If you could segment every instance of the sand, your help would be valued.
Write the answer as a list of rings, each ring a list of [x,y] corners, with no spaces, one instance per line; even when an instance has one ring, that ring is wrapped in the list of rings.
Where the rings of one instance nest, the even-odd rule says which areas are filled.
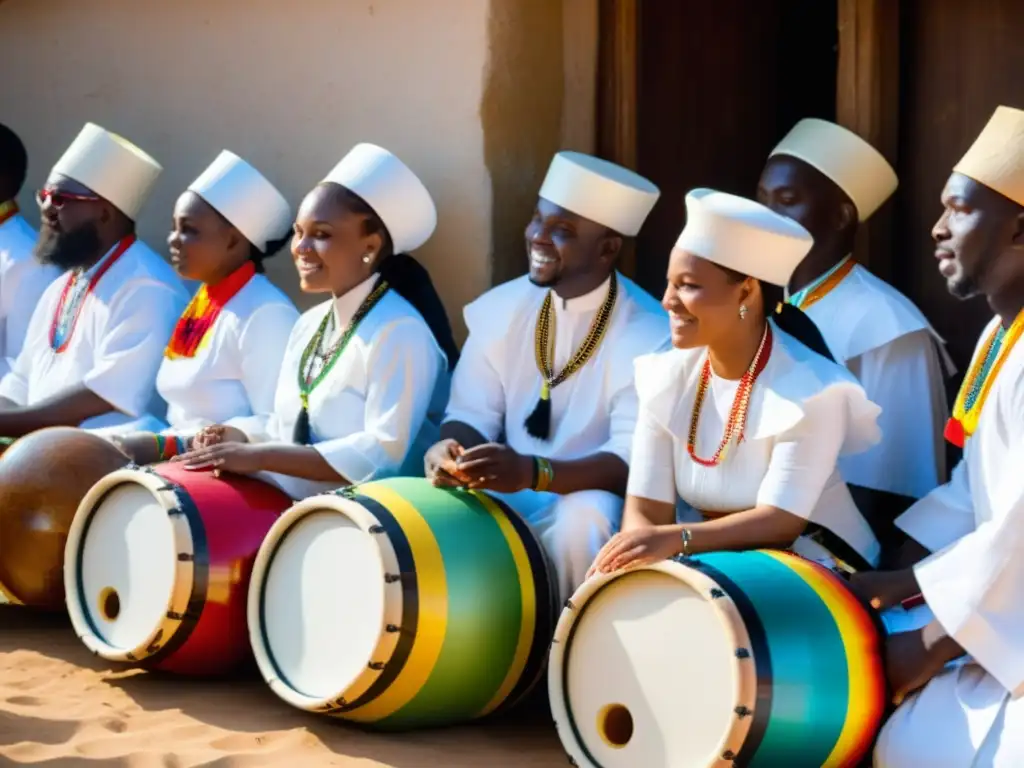
[[[212,681],[176,678],[116,667],[91,655],[79,642],[66,617],[40,615],[18,607],[0,606],[0,766],[33,765],[53,767],[188,768],[201,765],[227,768],[347,766],[369,767],[505,768],[563,766],[569,765],[542,704],[516,716],[457,728],[399,734],[371,734],[339,722],[297,711],[275,698],[253,671],[233,680]]]

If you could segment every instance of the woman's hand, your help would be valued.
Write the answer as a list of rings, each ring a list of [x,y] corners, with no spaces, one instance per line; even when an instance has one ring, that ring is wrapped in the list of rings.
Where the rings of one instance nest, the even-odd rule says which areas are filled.
[[[587,574],[587,579],[597,573],[610,573],[624,569],[640,567],[673,557],[682,551],[682,537],[675,526],[645,526],[625,532],[619,532],[609,540],[599,553]]]
[[[427,452],[424,459],[426,478],[436,487],[447,487],[451,488],[468,486],[469,478],[459,470],[457,462],[464,452],[462,447],[455,439],[446,439],[440,441],[431,447]]]
[[[465,451],[457,461],[457,469],[468,481],[467,486],[474,490],[487,490],[503,493],[512,493],[531,488],[533,484],[534,461],[532,457],[521,455],[506,445],[495,443],[486,443]]]
[[[239,429],[224,425],[210,425],[201,430],[192,438],[191,449],[195,450],[229,442],[240,443],[248,443],[248,436]]]
[[[227,442],[195,450],[173,457],[172,462],[184,462],[185,469],[194,470],[211,469],[216,477],[222,472],[232,472],[238,474],[250,474],[264,470],[260,445],[235,442]]]

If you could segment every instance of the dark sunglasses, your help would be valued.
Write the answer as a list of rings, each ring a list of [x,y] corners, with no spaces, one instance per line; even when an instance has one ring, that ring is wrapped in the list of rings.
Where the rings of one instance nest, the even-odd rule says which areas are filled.
[[[101,199],[98,195],[84,195],[44,188],[37,192],[36,199],[38,204],[42,209],[48,201],[52,208],[59,210],[63,208],[68,202],[76,201],[83,202],[95,202]]]

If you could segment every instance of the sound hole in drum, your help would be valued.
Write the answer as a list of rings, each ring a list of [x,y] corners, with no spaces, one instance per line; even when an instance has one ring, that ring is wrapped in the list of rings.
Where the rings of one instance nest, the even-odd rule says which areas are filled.
[[[598,731],[603,740],[611,747],[619,749],[625,747],[633,736],[634,726],[632,715],[626,707],[620,704],[606,705],[598,714]]]
[[[99,607],[100,615],[106,620],[111,622],[116,620],[120,612],[120,599],[116,590],[107,586],[101,593],[99,599]]]

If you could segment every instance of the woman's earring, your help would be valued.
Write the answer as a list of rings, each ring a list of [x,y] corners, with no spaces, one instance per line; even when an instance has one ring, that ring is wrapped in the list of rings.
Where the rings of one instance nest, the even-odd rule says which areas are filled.
[[[372,261],[373,255],[372,253],[366,253],[362,258],[363,263],[368,264]]]
[[[739,308],[739,316],[741,320],[745,319],[746,315],[747,315],[748,309],[745,304],[741,304]]]

